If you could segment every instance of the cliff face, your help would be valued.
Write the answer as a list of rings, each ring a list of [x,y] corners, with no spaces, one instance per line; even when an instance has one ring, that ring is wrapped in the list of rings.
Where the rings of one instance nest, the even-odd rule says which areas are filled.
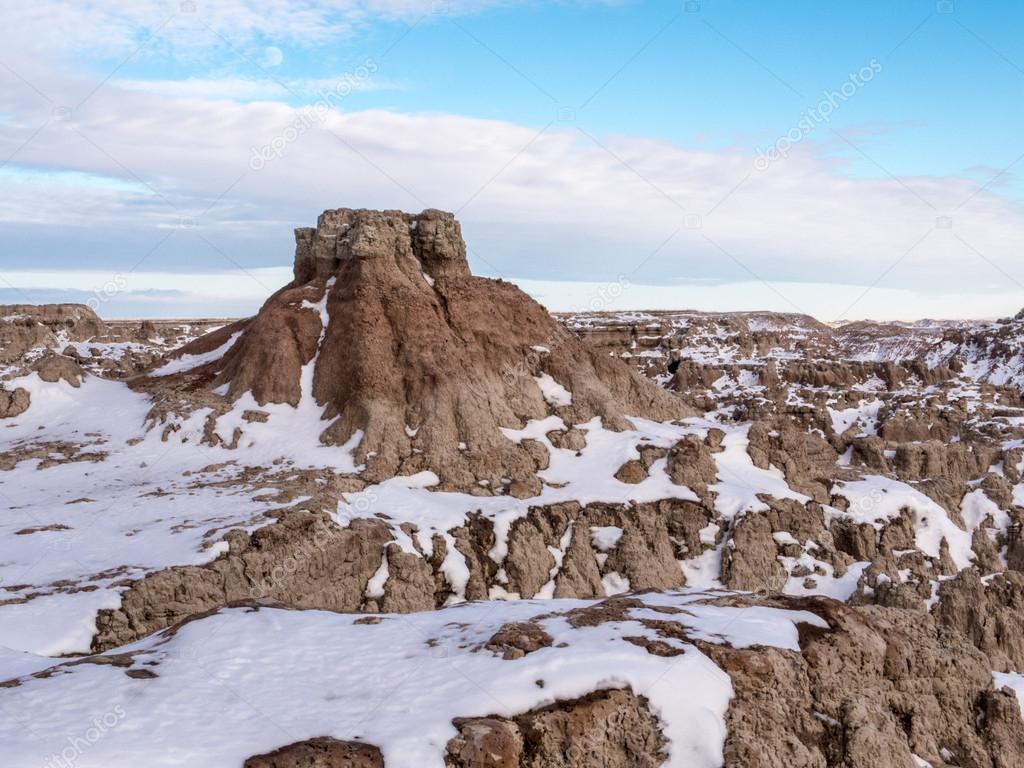
[[[393,257],[398,269],[419,269],[434,280],[442,277],[469,278],[470,272],[460,225],[452,214],[430,209],[418,214],[389,211],[335,209],[322,212],[315,228],[300,228],[295,231],[296,249],[294,269],[295,284],[303,284],[318,278],[329,278],[348,262],[371,261]]]

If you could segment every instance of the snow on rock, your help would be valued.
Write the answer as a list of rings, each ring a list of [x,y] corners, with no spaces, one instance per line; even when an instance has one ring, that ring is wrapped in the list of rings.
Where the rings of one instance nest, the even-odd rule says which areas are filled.
[[[882,476],[870,475],[861,480],[837,483],[833,492],[848,499],[850,503],[847,511],[841,514],[859,523],[877,524],[897,518],[903,509],[909,510],[914,517],[915,541],[917,548],[930,557],[939,557],[941,541],[945,538],[949,547],[950,556],[959,569],[967,568],[975,557],[971,547],[971,533],[959,527],[940,505],[906,483]]]
[[[809,568],[813,571],[816,566],[825,573],[815,573],[809,583],[807,577],[789,577],[783,589],[784,594],[800,596],[807,595],[824,595],[840,601],[848,601],[855,592],[862,574],[871,563],[859,562],[851,564],[842,576],[836,576],[833,565],[815,559],[805,552],[800,558],[779,558],[790,573],[796,565],[802,565]]]
[[[748,436],[750,424],[725,428],[726,435],[722,443],[723,451],[714,456],[720,481],[709,489],[718,493],[714,507],[725,519],[730,521],[743,512],[766,510],[768,506],[757,496],[769,495],[779,499],[793,499],[802,503],[810,501],[809,497],[794,491],[788,485],[782,472],[778,470],[762,469],[755,466],[748,452],[749,441]]]
[[[48,383],[33,374],[14,381],[31,392],[33,406],[18,417],[6,420],[0,436],[0,451],[13,458],[23,451],[36,451],[0,474],[0,496],[6,509],[0,521],[0,583],[8,587],[0,612],[0,645],[45,654],[88,652],[97,610],[118,606],[123,581],[175,565],[197,565],[214,559],[223,549],[205,534],[210,529],[251,528],[271,521],[253,522],[274,505],[270,499],[256,499],[252,487],[231,485],[238,470],[226,464],[204,473],[205,484],[196,484],[194,474],[234,458],[229,451],[179,439],[162,440],[159,430],[145,430],[151,402],[122,383],[86,376],[78,389],[64,382]],[[74,445],[76,453],[63,454],[60,445]],[[48,459],[46,466],[36,454],[41,450]]]
[[[544,373],[539,376],[534,378],[548,404],[554,407],[560,407],[572,405],[572,395],[567,389],[556,381],[548,373]]]
[[[591,528],[593,546],[600,552],[608,552],[616,547],[624,532],[622,528],[613,526],[595,526]]]
[[[879,412],[884,404],[882,400],[877,400],[863,401],[857,406],[841,410],[837,410],[830,407],[827,409],[831,417],[833,429],[837,435],[841,435],[855,425],[859,426],[859,436],[869,436],[877,433],[877,420]]]
[[[430,471],[390,479],[361,491],[343,494],[334,518],[344,526],[354,518],[381,516],[391,527],[396,541],[407,553],[432,552],[434,534],[449,538],[452,530],[465,524],[468,514],[478,514],[494,523],[496,541],[488,554],[500,565],[507,554],[508,535],[514,522],[526,516],[532,507],[574,501],[584,504],[603,502],[620,504],[649,502],[672,498],[699,501],[691,489],[673,483],[665,471],[664,458],[654,463],[647,479],[637,484],[622,483],[613,476],[625,461],[638,457],[637,446],[644,444],[669,448],[685,435],[694,432],[694,426],[666,424],[633,418],[635,429],[616,432],[605,429],[598,418],[576,427],[587,433],[587,445],[582,451],[554,448],[547,436],[549,432],[566,428],[559,417],[551,416],[541,420],[530,421],[522,430],[505,429],[505,435],[516,442],[533,438],[546,446],[550,455],[550,466],[539,474],[546,483],[539,495],[523,499],[504,495],[476,496],[465,493],[429,490],[439,483],[438,475]],[[443,568],[458,598],[469,578],[462,556],[449,540],[448,554]],[[628,590],[628,581],[614,579],[607,585],[617,593]],[[401,528],[403,523],[411,523],[417,528],[416,545]],[[611,530],[604,533],[602,542],[611,542]]]
[[[222,346],[208,352],[200,354],[186,354],[171,360],[164,365],[150,373],[151,376],[160,377],[186,372],[220,359],[230,350],[242,335],[242,331],[234,333]]]
[[[612,596],[627,593],[630,589],[630,580],[619,573],[614,571],[605,575],[602,579],[602,585],[606,596]]]
[[[43,765],[67,745],[67,735],[81,732],[103,713],[112,713],[103,734],[75,757],[76,768],[117,768],[141,765],[188,765],[192,768],[240,766],[247,756],[320,735],[379,746],[388,768],[443,768],[445,744],[456,735],[455,717],[511,716],[603,689],[626,688],[646,697],[668,740],[669,768],[716,768],[723,762],[726,711],[733,694],[730,678],[694,646],[671,637],[664,641],[684,652],[671,658],[653,654],[622,636],[657,638],[641,619],[673,617],[647,608],[631,608],[626,620],[573,628],[565,614],[595,602],[558,600],[503,603],[500,612],[485,602],[409,616],[386,615],[364,618],[317,611],[231,608],[120,649],[148,679],[140,679],[111,664],[76,664],[59,667],[61,673],[38,679],[27,677],[3,694],[9,715],[0,720],[5,765]],[[711,642],[795,648],[796,622],[823,623],[814,615],[782,610],[701,605],[710,595],[684,590],[651,596],[650,606],[685,610],[680,619],[693,634]],[[512,662],[482,647],[505,622],[537,621],[552,638],[553,643]],[[6,653],[0,656],[0,670],[28,672],[39,668],[36,662]]]
[[[330,320],[327,302],[336,278],[329,278],[326,283],[322,296],[316,303],[305,299],[301,306],[316,312],[322,324],[315,355],[300,371],[300,397],[297,407],[285,403],[259,403],[250,390],[235,401],[231,411],[216,418],[215,432],[225,444],[231,444],[236,433],[242,435],[239,445],[245,452],[245,461],[265,465],[281,457],[287,457],[297,466],[311,468],[328,466],[339,472],[357,472],[363,468],[356,463],[353,455],[363,438],[363,431],[357,430],[342,446],[324,445],[319,437],[332,423],[323,419],[325,407],[317,402],[313,392],[313,383],[317,364]],[[264,422],[248,422],[245,417],[247,412],[262,411],[268,415]]]
[[[1021,710],[1022,717],[1024,717],[1024,675],[1016,673],[1005,673],[993,672],[993,683],[997,689],[1007,687],[1013,690],[1018,700]]]

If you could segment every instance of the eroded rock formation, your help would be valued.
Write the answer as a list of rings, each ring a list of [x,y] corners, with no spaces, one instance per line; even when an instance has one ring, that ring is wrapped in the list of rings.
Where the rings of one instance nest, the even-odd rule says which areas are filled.
[[[258,403],[297,403],[310,396],[323,411],[322,442],[339,446],[356,440],[355,455],[369,481],[427,470],[438,473],[442,489],[476,492],[512,486],[516,495],[531,495],[537,491],[537,457],[500,432],[555,413],[571,425],[599,417],[608,428],[622,429],[630,415],[665,420],[692,414],[692,410],[621,363],[582,343],[512,283],[471,276],[459,226],[452,214],[431,210],[418,214],[343,209],[323,212],[316,228],[296,231],[295,281],[269,299],[256,318],[227,327],[181,350],[180,356],[207,353],[236,338],[221,358],[177,376],[161,378],[159,386],[173,388],[173,397],[197,389],[225,391],[228,404],[248,394]],[[305,366],[311,366],[311,391],[301,391]]]

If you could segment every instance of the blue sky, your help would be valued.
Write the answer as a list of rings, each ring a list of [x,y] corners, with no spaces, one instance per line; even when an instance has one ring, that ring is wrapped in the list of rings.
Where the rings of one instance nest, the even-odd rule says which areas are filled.
[[[601,293],[594,285],[629,285],[606,305],[805,310],[828,320],[846,317],[991,316],[1024,307],[1021,264],[1024,149],[1024,7],[1010,3],[933,0],[890,2],[569,2],[282,0],[264,5],[246,0],[132,3],[43,1],[36,10],[13,11],[0,51],[0,301],[91,299],[105,315],[236,314],[253,310],[291,261],[291,228],[310,224],[324,207],[452,208],[463,221],[475,272],[520,280],[554,309]],[[257,169],[251,159],[298,119],[308,126]],[[231,274],[251,289],[245,297],[217,288]],[[310,119],[311,109],[342,85],[329,113]],[[826,120],[812,117],[829,92],[837,93]],[[128,288],[109,296],[101,288],[113,274]],[[79,274],[80,287],[46,272]]]

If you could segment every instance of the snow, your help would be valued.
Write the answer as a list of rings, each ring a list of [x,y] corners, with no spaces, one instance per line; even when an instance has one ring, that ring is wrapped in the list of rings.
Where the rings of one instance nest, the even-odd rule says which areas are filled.
[[[806,553],[797,558],[779,557],[779,559],[790,573],[797,564],[805,565],[813,571],[817,567],[825,573],[813,573],[809,576],[801,577],[789,576],[783,590],[785,594],[798,596],[815,595],[822,595],[845,602],[851,598],[856,590],[862,574],[869,566],[870,562],[859,562],[849,565],[842,576],[836,576],[833,565],[816,559]],[[814,586],[805,586],[806,579],[812,579]]]
[[[718,644],[727,644],[739,650],[759,646],[767,646],[800,652],[798,624],[806,624],[825,629],[829,628],[829,623],[817,615],[807,611],[793,611],[754,605],[740,608],[703,604],[699,602],[689,602],[682,613],[670,616],[672,620],[677,621],[688,628],[690,637]],[[656,593],[643,596],[647,605],[673,607],[678,604],[679,596],[672,593],[665,595]],[[664,620],[666,616],[653,610],[636,610],[631,613],[638,618]]]
[[[1021,711],[1022,717],[1024,717],[1024,675],[1016,673],[1005,673],[993,672],[993,678],[994,686],[998,689],[1005,687],[1012,689],[1016,695]]]
[[[879,413],[884,404],[882,400],[876,400],[870,401],[862,401],[856,406],[841,410],[828,408],[834,430],[837,435],[841,435],[855,425],[859,426],[859,436],[869,436],[877,434],[877,421]]]
[[[382,556],[382,562],[378,569],[369,580],[366,587],[365,596],[369,599],[376,599],[383,598],[385,594],[385,585],[390,575],[386,551]]]
[[[163,366],[151,372],[151,376],[160,377],[186,372],[220,359],[233,347],[242,334],[242,330],[235,333],[221,346],[208,352],[196,355],[188,354],[169,361]]]
[[[0,681],[6,681],[33,674],[49,667],[53,664],[54,660],[46,657],[11,649],[0,645]]]
[[[626,621],[572,628],[563,613],[592,604],[581,600],[503,602],[500,612],[486,602],[408,616],[383,615],[378,624],[366,624],[349,615],[315,611],[228,609],[182,626],[175,634],[153,636],[118,651],[133,654],[135,668],[151,670],[157,678],[133,679],[111,664],[79,664],[61,667],[63,673],[40,679],[27,678],[4,693],[7,715],[0,723],[6,765],[44,765],[68,745],[68,736],[86,730],[98,717],[106,726],[75,755],[75,768],[133,768],[138,765],[213,768],[241,765],[246,757],[301,740],[324,735],[378,745],[389,768],[442,768],[444,746],[456,733],[453,721],[457,717],[510,716],[603,689],[627,688],[647,698],[668,739],[668,768],[717,768],[723,761],[726,710],[733,693],[729,677],[693,645],[669,638],[683,655],[663,658],[621,638],[656,635],[639,621],[652,615],[666,621],[678,617],[636,608]],[[822,622],[814,615],[763,608],[716,607],[699,604],[707,595],[685,590],[652,596],[650,605],[686,610],[677,618],[696,634],[712,641],[792,648],[796,621]],[[537,617],[555,643],[512,662],[480,648],[503,623]],[[32,671],[38,662],[3,653],[0,669]]]
[[[169,566],[206,564],[225,550],[219,535],[231,527],[251,530],[270,521],[262,516],[277,504],[252,488],[252,479],[241,480],[243,468],[229,462],[254,460],[252,456],[200,444],[204,410],[164,443],[160,427],[146,431],[150,400],[121,383],[86,376],[78,389],[63,381],[48,384],[33,374],[11,382],[30,391],[31,407],[19,417],[6,420],[0,434],[0,450],[6,453],[61,441],[77,445],[82,454],[96,454],[97,461],[64,461],[42,469],[38,459],[29,459],[0,474],[0,500],[6,510],[0,522],[0,583],[8,587],[5,600],[33,599],[0,605],[0,645],[41,654],[88,652],[98,610],[118,607],[123,582]],[[274,437],[280,449],[288,446],[280,437]],[[281,456],[268,448],[265,455]]]
[[[591,529],[591,538],[594,548],[601,552],[608,552],[616,547],[624,532],[622,528],[611,526],[593,526]]]
[[[956,525],[941,506],[906,483],[877,475],[868,475],[863,480],[837,483],[832,492],[848,499],[850,503],[847,512],[834,511],[859,523],[879,524],[899,517],[901,510],[906,509],[912,514],[915,531],[915,544],[922,552],[931,557],[939,557],[941,539],[946,539],[951,557],[959,570],[968,567],[974,557],[971,547],[971,533]]]
[[[722,546],[704,551],[700,556],[682,561],[680,565],[684,575],[686,584],[698,588],[706,589],[721,588],[722,584],[720,580],[722,557]]]
[[[602,585],[606,596],[612,596],[629,592],[630,588],[630,580],[618,572],[613,571],[605,575],[602,579]]]
[[[722,444],[723,451],[714,455],[720,481],[709,488],[718,493],[714,508],[729,522],[744,512],[768,510],[768,506],[758,498],[759,494],[773,496],[777,499],[792,499],[806,504],[810,498],[791,489],[780,471],[762,469],[755,466],[748,452],[749,441],[748,436],[750,425],[724,426],[715,424],[727,432]]]
[[[710,522],[703,528],[698,531],[699,540],[704,544],[713,545],[717,542],[718,533],[721,531],[721,526],[714,522]]]
[[[89,649],[96,629],[94,615],[101,609],[117,609],[120,605],[120,596],[117,591],[110,589],[102,589],[91,592],[71,594],[58,592],[40,596],[23,603],[15,603],[3,606],[0,612],[0,645],[10,650],[27,651],[40,655],[58,655],[72,651],[83,652]]]
[[[1007,535],[1011,521],[1009,513],[1001,509],[995,502],[990,499],[982,489],[977,489],[966,494],[961,503],[961,516],[968,530],[972,532],[982,526],[984,522],[991,520],[994,527],[986,528],[994,538],[998,534]]]
[[[599,417],[575,426],[586,434],[586,447],[580,452],[555,448],[547,438],[547,433],[564,426],[560,419],[550,417],[540,421],[532,421],[522,430],[502,429],[506,436],[517,442],[527,438],[538,440],[549,450],[550,465],[538,474],[547,484],[540,494],[524,501],[533,506],[575,500],[583,504],[601,501],[610,503],[649,502],[671,498],[699,501],[691,489],[672,483],[665,470],[666,459],[653,462],[647,479],[637,484],[622,483],[613,476],[625,462],[639,458],[638,446],[645,445],[669,448],[685,435],[695,431],[691,426],[666,424],[630,417],[635,428],[616,432],[604,428]]]
[[[269,403],[260,405],[249,391],[236,400],[231,410],[216,419],[214,431],[228,445],[232,444],[237,430],[241,431],[238,446],[242,453],[236,457],[252,464],[266,466],[279,458],[287,458],[298,467],[309,468],[329,467],[339,472],[358,472],[362,467],[355,462],[353,453],[363,439],[363,431],[357,431],[341,446],[322,444],[319,437],[331,424],[322,419],[324,408],[318,404],[312,394],[313,378],[313,363],[303,367],[300,378],[301,397],[298,405],[294,407],[287,403]],[[205,413],[202,420],[193,418],[186,421],[187,428],[198,439],[205,427]],[[245,411],[264,411],[269,416],[265,422],[247,422],[244,417]]]
[[[562,407],[571,405],[572,401],[572,395],[567,389],[556,381],[548,373],[544,373],[539,376],[534,378],[545,399],[548,404],[554,407]]]

